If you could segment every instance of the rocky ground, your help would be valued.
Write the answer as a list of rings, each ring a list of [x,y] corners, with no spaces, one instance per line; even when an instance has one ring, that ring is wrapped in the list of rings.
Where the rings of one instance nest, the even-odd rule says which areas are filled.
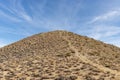
[[[70,32],[64,31],[52,31],[54,32],[43,33],[34,35],[12,44],[4,47],[0,49],[0,80],[120,80],[120,48],[116,47],[112,45],[106,44],[100,41],[97,41],[91,38],[86,37],[75,34]]]

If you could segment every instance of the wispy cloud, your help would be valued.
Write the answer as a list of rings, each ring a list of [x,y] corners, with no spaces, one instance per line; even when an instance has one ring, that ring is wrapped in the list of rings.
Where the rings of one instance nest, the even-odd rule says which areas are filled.
[[[28,13],[24,7],[22,3],[22,0],[11,0],[13,1],[8,1],[9,4],[5,5],[5,4],[0,3],[0,18],[1,18],[0,20],[4,22],[0,24],[0,33],[3,34],[3,33],[6,34],[16,35],[27,36],[31,35],[30,31],[28,31],[32,29],[28,29],[30,28],[30,24],[29,24],[32,20],[32,18]],[[6,24],[8,25],[3,25]],[[25,30],[26,28],[27,30]],[[29,25],[29,28],[28,27]]]
[[[94,17],[88,22],[87,22],[89,26],[91,26],[89,30],[88,31],[89,34],[87,35],[98,40],[104,41],[104,42],[116,45],[116,46],[120,46],[119,39],[120,39],[119,34],[120,36],[120,25],[118,24],[117,23],[120,18],[120,9],[118,8],[113,10],[108,10],[106,13],[102,12],[101,11],[101,15],[97,16],[99,15],[95,15],[95,17]],[[115,23],[117,24],[114,24]]]
[[[0,3],[0,7],[2,8],[0,11],[1,16],[0,17],[6,17],[8,19],[12,20],[13,22],[20,21],[32,21],[32,17],[28,14],[27,13],[25,9],[22,5],[21,0],[20,1],[16,0],[12,0],[14,1],[12,2],[9,1],[10,4],[7,6],[8,5],[4,5]],[[6,13],[6,11],[7,11],[7,12]],[[11,13],[11,14],[10,15],[10,13]]]
[[[119,9],[117,10],[110,11],[101,15],[95,17],[90,21],[88,22],[89,24],[97,22],[102,21],[108,20],[118,16],[120,16],[120,10]]]
[[[11,15],[9,15],[4,12],[0,10],[0,17],[4,18],[8,18],[6,19],[13,22],[21,22],[21,19],[18,18]]]
[[[29,5],[32,13],[32,21],[30,23],[32,26],[41,28],[45,28],[47,30],[52,30],[61,29],[65,29],[69,30],[77,26],[75,26],[75,25],[77,21],[75,21],[79,18],[77,16],[79,11],[81,7],[81,2],[78,0],[70,2],[67,2],[67,0],[65,1],[66,0],[57,1],[57,2],[55,5],[54,2],[49,2],[50,4],[48,5],[54,6],[56,7],[52,7],[48,8],[48,9],[47,13],[46,10],[45,10],[47,6],[47,0],[43,0],[45,1],[41,1],[40,5],[31,6],[32,4]]]
[[[104,40],[104,42],[115,45],[119,47],[120,47],[120,38],[119,37],[117,38],[113,38]]]
[[[32,17],[28,14],[23,5],[21,1],[15,0],[13,3],[13,5],[12,10],[13,10],[16,15],[17,13],[17,17],[19,17],[23,19],[24,20],[28,21],[32,21]]]
[[[107,43],[115,45],[120,47],[120,36],[119,38],[120,32],[120,27],[118,26],[103,25],[89,25],[92,26],[86,29],[78,29],[77,32],[79,34],[87,35],[88,36],[95,39],[100,40]]]
[[[24,29],[26,28],[23,29],[21,28],[16,28],[16,29],[2,26],[0,26],[0,33],[11,34],[13,35],[17,35],[28,36],[32,34],[28,31]]]
[[[120,34],[120,27],[115,26],[111,26],[99,25],[100,26],[96,26],[92,27],[89,35],[90,36],[96,39],[102,39],[113,36]]]
[[[6,40],[0,39],[0,48],[8,44],[7,42],[4,41]]]

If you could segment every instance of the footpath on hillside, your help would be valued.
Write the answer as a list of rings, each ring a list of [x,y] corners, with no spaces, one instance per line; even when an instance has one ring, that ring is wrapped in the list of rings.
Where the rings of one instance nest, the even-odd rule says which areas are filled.
[[[63,39],[65,39],[68,43],[69,47],[73,50],[74,50],[75,54],[75,56],[80,58],[83,62],[87,63],[97,68],[103,72],[110,72],[111,74],[115,74],[116,77],[120,79],[120,72],[119,72],[115,70],[113,70],[109,68],[103,66],[95,63],[88,59],[86,58],[88,57],[86,57],[79,53],[79,52],[71,43],[67,38],[68,37],[63,37]]]

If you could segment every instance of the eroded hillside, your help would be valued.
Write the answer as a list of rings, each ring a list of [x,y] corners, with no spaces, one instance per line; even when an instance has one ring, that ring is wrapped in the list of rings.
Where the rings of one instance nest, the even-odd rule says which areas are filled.
[[[120,48],[98,41],[94,40],[94,39],[83,36],[78,35],[70,32],[64,31],[52,31],[54,32],[43,33],[34,35],[12,44],[7,46],[0,49],[0,80],[120,80]]]

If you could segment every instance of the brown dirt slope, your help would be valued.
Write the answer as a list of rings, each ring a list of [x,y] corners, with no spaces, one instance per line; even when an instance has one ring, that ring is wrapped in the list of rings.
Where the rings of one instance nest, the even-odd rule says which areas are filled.
[[[0,80],[120,80],[120,48],[116,47],[112,45],[106,44],[100,41],[94,40],[94,39],[83,36],[78,35],[71,32],[63,31],[53,31],[51,32],[43,33],[34,35],[12,44],[4,47],[0,49]]]

